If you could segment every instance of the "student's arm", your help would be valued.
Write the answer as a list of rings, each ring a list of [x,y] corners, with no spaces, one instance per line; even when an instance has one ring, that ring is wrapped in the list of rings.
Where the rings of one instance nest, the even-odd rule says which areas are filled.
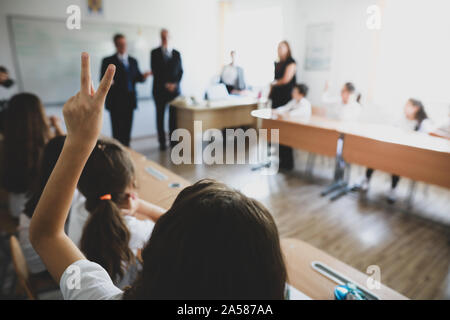
[[[290,82],[295,75],[296,71],[296,63],[292,62],[294,63],[291,63],[287,66],[283,76],[282,78],[277,80],[272,83],[275,86],[279,86],[284,85]]]
[[[49,118],[51,127],[55,130],[54,131],[55,136],[61,136],[65,134],[64,131],[61,126],[60,120],[58,117],[54,116],[50,116]]]
[[[98,91],[94,92],[91,81],[89,54],[83,52],[81,62],[81,89],[76,95],[68,100],[64,106],[63,113],[67,128],[67,135],[62,152],[48,181],[33,215],[30,227],[30,240],[34,248],[40,256],[53,278],[58,282],[65,269],[74,262],[85,258],[83,254],[64,232],[64,226],[79,177],[88,158],[94,147],[100,132],[103,119],[103,108],[106,95],[110,87],[115,71],[115,66],[111,65],[107,67],[105,74],[99,86]]]
[[[139,199],[139,204],[137,210],[137,212],[141,214],[146,216],[155,222],[166,212],[166,210],[156,205],[146,201],[142,199]]]

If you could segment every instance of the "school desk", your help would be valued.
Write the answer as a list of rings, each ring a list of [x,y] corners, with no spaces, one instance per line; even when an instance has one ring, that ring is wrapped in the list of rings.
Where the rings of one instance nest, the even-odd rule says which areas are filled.
[[[338,121],[315,116],[305,119],[290,117],[279,118],[276,113],[269,109],[263,109],[251,112],[253,116],[262,119],[262,128],[271,129],[279,129],[279,139],[280,143],[296,148],[328,156],[341,156],[337,154],[337,141],[340,136],[343,143],[342,149],[342,159],[346,162],[360,165],[399,175],[417,181],[421,181],[450,189],[450,140],[431,136],[417,132],[408,132],[396,127],[385,125]]]
[[[158,164],[148,159],[143,155],[135,151],[128,149],[135,166],[139,197],[159,206],[165,209],[169,209],[179,192],[191,183]],[[162,173],[161,177],[158,173]],[[152,175],[148,170],[153,173]]]
[[[385,125],[371,124],[352,123],[343,125],[339,129],[344,135],[343,159],[349,163],[353,163],[408,178],[414,181],[419,181],[440,186],[446,188],[450,188],[450,141],[446,139],[431,136],[427,134],[418,132],[407,132],[399,128]]]
[[[279,129],[279,143],[294,148],[299,149],[318,154],[332,157],[336,155],[337,141],[339,137],[339,133],[337,130],[340,122],[318,116],[312,116],[309,118],[297,118],[286,116],[282,117],[278,117],[276,112],[271,109],[260,109],[252,112],[252,116],[261,119],[261,128],[269,130],[267,136],[271,137],[270,130],[275,129]]]
[[[191,151],[192,159],[199,154],[194,155],[194,150],[195,142],[201,141],[203,132],[209,129],[216,129],[233,128],[246,126],[251,127],[256,127],[256,119],[251,115],[251,111],[257,109],[259,104],[265,102],[252,97],[233,97],[220,101],[204,101],[196,103],[188,103],[183,98],[178,98],[170,102],[170,106],[176,109],[176,128],[182,128],[188,130],[191,136]],[[200,130],[195,130],[194,121],[199,121],[201,125]]]
[[[367,288],[367,280],[370,276],[361,272],[344,263],[322,251],[300,240],[292,239],[281,239],[281,245],[287,268],[288,278],[288,283],[304,293],[314,300],[327,300],[334,299],[334,288],[338,285],[312,268],[312,263],[316,261],[325,264],[360,286],[361,286],[378,296],[382,300],[403,300],[408,298],[382,284],[382,282],[379,289],[371,289]],[[382,269],[381,271],[381,283],[382,281]]]

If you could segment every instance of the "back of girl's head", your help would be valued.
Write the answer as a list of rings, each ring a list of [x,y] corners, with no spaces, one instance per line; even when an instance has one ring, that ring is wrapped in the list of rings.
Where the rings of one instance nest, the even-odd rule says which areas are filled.
[[[28,93],[21,93],[12,97],[9,102],[4,117],[4,151],[5,156],[3,174],[3,182],[4,186],[9,192],[22,193],[29,191],[32,181],[36,178],[40,159],[43,149],[49,137],[50,132],[41,100],[35,95]]]
[[[125,298],[130,299],[283,299],[286,279],[286,271],[281,252],[277,228],[268,210],[258,202],[220,183],[210,180],[202,180],[180,192],[170,210],[160,218],[155,226],[151,237],[143,252],[143,270],[132,288],[126,292]]]
[[[344,84],[345,89],[351,94],[355,94],[356,93],[356,89],[355,85],[351,82],[348,82]],[[360,103],[362,97],[360,93],[358,93],[356,99],[357,102]]]
[[[412,98],[411,98],[407,101],[411,102],[409,103],[414,106],[417,110],[415,114],[415,119],[420,123],[424,120],[428,118],[428,116],[426,112],[425,113],[425,108],[423,104],[420,100]]]
[[[129,198],[125,190],[134,184],[134,166],[127,152],[118,144],[112,141],[99,139],[86,164],[78,183],[78,189],[86,199],[85,206],[90,216],[84,227],[80,244],[80,248],[89,260],[99,263],[105,268],[113,280],[119,280],[125,273],[124,267],[134,262],[134,255],[129,248],[130,233],[123,219],[119,207]],[[110,195],[110,199],[99,199],[105,195]]]
[[[302,83],[298,84],[295,84],[294,86],[295,90],[296,88],[300,94],[304,97],[306,97],[308,93],[309,89],[307,85]]]
[[[27,215],[31,218],[39,200],[41,195],[58,159],[63,147],[65,140],[65,136],[56,136],[48,142],[44,149],[39,169],[38,179],[33,183],[32,190],[29,199],[26,204],[24,212]]]

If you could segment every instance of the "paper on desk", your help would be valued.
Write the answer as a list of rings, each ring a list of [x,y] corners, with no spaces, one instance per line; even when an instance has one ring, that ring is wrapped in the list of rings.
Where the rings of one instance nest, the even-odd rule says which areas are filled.
[[[312,300],[311,298],[302,292],[298,290],[292,286],[288,284],[287,285],[289,292],[289,300]]]

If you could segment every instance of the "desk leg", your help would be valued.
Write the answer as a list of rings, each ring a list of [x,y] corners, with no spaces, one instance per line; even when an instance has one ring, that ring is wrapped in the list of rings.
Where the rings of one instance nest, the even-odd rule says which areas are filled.
[[[414,195],[416,187],[416,181],[411,181],[409,189],[408,196],[406,202],[406,210],[408,211],[412,208],[413,200]]]
[[[334,178],[334,182],[323,191],[321,192],[321,196],[325,196],[336,190],[342,190],[348,187],[348,183],[345,177],[345,170],[347,166],[344,160],[342,155],[344,143],[344,136],[345,135],[341,134],[337,141],[337,145],[335,165]]]
[[[313,175],[313,171],[316,158],[316,154],[310,153],[308,153],[306,164],[305,172],[305,176],[309,179],[312,179]]]

